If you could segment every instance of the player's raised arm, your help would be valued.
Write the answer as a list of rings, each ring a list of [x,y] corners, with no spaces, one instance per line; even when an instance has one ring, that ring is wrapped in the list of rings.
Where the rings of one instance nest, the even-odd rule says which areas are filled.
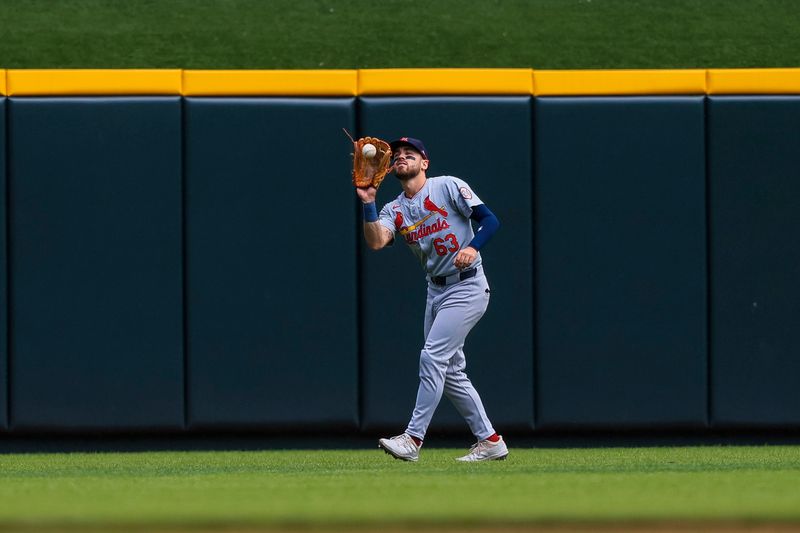
[[[364,227],[364,237],[369,247],[374,250],[378,250],[384,247],[393,240],[393,233],[381,224],[380,225],[377,209],[375,203],[377,189],[374,187],[356,188],[357,194],[361,200],[363,205]]]
[[[371,249],[376,250],[383,248],[393,240],[393,232],[381,225],[375,204],[377,190],[386,175],[391,169],[391,162],[392,152],[388,143],[376,137],[363,137],[354,141],[348,132],[348,136],[353,142],[353,164],[352,181],[358,195],[364,205],[364,234],[366,242]]]

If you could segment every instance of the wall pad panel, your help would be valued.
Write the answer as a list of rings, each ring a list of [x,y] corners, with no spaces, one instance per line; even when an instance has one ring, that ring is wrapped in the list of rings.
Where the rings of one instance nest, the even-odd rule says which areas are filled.
[[[449,174],[463,178],[500,220],[502,227],[482,252],[486,274],[492,288],[490,308],[466,340],[467,372],[481,395],[490,418],[499,429],[533,427],[533,409],[531,183],[531,99],[527,97],[479,97],[383,98],[362,98],[360,133],[394,139],[404,135],[423,139],[430,154],[429,176]],[[403,429],[411,414],[417,391],[419,355],[423,344],[423,320],[427,284],[424,272],[402,241],[381,252],[367,251],[363,258],[364,338],[364,428]],[[430,427],[432,432],[455,429],[466,432],[466,424],[444,397]],[[402,191],[391,175],[379,192],[378,206],[394,199]]]
[[[0,99],[0,150],[0,431],[7,429],[8,399],[8,384],[7,323],[8,301],[7,296],[8,292],[7,281],[7,258],[6,219],[7,213],[6,190],[6,105],[6,99]],[[1,70],[0,74],[5,74]]]
[[[341,129],[354,130],[354,99],[218,99],[188,98],[186,103],[187,177],[187,240],[189,371],[189,418],[191,427],[302,428],[329,426],[354,430],[358,423],[358,372],[355,223],[354,194],[348,178],[351,145]]]
[[[122,98],[10,98],[10,218],[12,345],[12,428],[23,430],[178,428],[183,427],[183,380],[181,242],[181,106],[179,97]]]
[[[711,97],[709,103],[709,152],[711,227],[711,303],[712,421],[715,426],[750,426],[797,427],[800,423],[800,287],[800,248],[797,237],[800,232],[800,181],[798,171],[798,148],[800,144],[800,97]]]
[[[704,106],[703,97],[638,97],[634,98],[539,98],[535,109],[536,151],[536,285],[539,427],[605,427],[702,426],[706,425],[706,296],[704,138]]]

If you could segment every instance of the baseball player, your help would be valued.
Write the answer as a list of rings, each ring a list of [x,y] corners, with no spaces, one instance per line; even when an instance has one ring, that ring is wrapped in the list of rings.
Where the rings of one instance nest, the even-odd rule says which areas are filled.
[[[363,204],[365,240],[371,249],[378,250],[402,238],[418,258],[427,274],[428,288],[424,326],[425,342],[420,355],[420,381],[415,408],[405,432],[395,437],[379,439],[379,446],[397,459],[416,462],[431,419],[443,393],[449,398],[466,421],[477,440],[468,453],[457,460],[466,462],[505,459],[509,452],[503,439],[495,431],[486,413],[480,397],[464,371],[466,364],[463,348],[467,335],[486,311],[490,297],[490,291],[482,266],[480,251],[500,225],[499,221],[465,182],[453,176],[426,177],[430,157],[424,145],[419,139],[404,137],[391,143],[393,158],[392,170],[404,189],[400,195],[377,212],[375,187],[355,188]],[[479,225],[477,232],[473,232],[472,219]]]

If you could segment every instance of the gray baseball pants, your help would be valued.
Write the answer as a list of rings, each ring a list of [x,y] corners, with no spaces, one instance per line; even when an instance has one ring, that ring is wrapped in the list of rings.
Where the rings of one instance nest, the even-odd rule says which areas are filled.
[[[448,397],[478,440],[483,440],[495,433],[486,413],[480,397],[465,372],[466,362],[463,348],[467,335],[484,314],[488,306],[490,295],[487,281],[480,267],[476,277],[441,287],[429,282],[424,325],[425,343],[420,356],[420,382],[414,411],[406,431],[409,435],[423,439],[443,393]]]

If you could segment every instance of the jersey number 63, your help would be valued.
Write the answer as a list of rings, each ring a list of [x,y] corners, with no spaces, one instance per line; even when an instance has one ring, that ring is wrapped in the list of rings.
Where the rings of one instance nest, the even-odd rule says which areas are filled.
[[[444,238],[440,238],[434,239],[433,243],[436,253],[440,256],[444,256],[455,251],[459,250],[460,246],[455,235],[451,233],[452,234],[447,234]],[[444,243],[447,241],[449,242],[449,247]]]

